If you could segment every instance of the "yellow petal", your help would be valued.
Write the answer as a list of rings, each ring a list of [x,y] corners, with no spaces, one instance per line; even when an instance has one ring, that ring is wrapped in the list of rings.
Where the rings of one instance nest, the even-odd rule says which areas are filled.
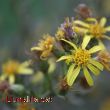
[[[26,61],[20,64],[20,67],[25,67],[23,68],[30,66],[31,62],[31,60],[27,60],[29,61]]]
[[[97,52],[101,50],[103,50],[103,48],[99,45],[97,46],[95,46],[90,49],[89,50],[89,51],[91,54]]]
[[[101,46],[102,50],[105,50],[106,48],[102,41],[101,40],[97,40],[99,41],[99,45]]]
[[[96,74],[96,76],[100,74],[100,73],[99,69],[98,69],[91,64],[88,64],[87,66],[91,71],[95,76]]]
[[[73,43],[64,39],[60,39],[63,41],[64,41],[74,48],[76,50],[77,50],[77,46]]]
[[[85,34],[90,30],[76,26],[73,26],[72,29],[77,33]]]
[[[56,67],[55,59],[54,58],[50,58],[48,61],[49,66],[48,71],[48,73],[53,73]]]
[[[91,36],[87,35],[85,35],[85,36],[82,43],[82,49],[85,49],[89,42],[90,42]]]
[[[42,48],[38,47],[32,47],[31,50],[32,51],[36,50],[41,51],[42,51]]]
[[[108,40],[110,40],[110,37],[108,36],[104,36],[106,35],[102,36]]]
[[[93,80],[89,72],[85,66],[83,69],[84,75],[87,81],[90,86],[93,86],[94,84]]]
[[[77,77],[79,73],[81,68],[80,67],[79,65],[77,68],[73,70],[73,74],[72,74],[70,79],[67,79],[67,82],[69,86],[73,86],[72,85]]]
[[[86,21],[90,22],[94,22],[96,25],[98,23],[96,19],[94,18],[87,18]]]
[[[10,75],[9,78],[9,83],[12,84],[15,82],[15,76],[14,75]]]
[[[102,64],[95,60],[91,59],[90,62],[92,64],[102,71],[103,71],[103,67],[104,68]]]
[[[110,26],[109,26],[105,28],[104,28],[106,32],[110,31]]]
[[[100,26],[104,27],[107,21],[105,17],[104,17],[102,18],[101,18],[100,22]]]
[[[74,23],[75,24],[82,26],[86,28],[89,28],[89,24],[86,23],[79,20],[75,20]]]
[[[7,78],[7,74],[6,73],[2,73],[1,77],[0,75],[0,80],[3,81]]]
[[[71,59],[73,57],[70,55],[66,55],[68,56],[63,56],[59,58],[56,62],[58,62],[64,60]]]
[[[18,74],[31,75],[33,72],[33,70],[29,68],[19,68],[18,70]]]
[[[67,74],[67,81],[68,83],[70,79],[71,81],[71,77],[73,74],[73,72],[75,65],[76,64],[72,64],[69,68]]]
[[[39,71],[33,76],[32,77],[32,82],[38,84],[36,83],[42,82],[42,81],[44,78],[44,73],[40,71]]]

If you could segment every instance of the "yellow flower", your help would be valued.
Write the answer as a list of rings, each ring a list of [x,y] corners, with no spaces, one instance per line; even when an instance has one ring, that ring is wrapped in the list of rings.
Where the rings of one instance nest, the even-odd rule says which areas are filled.
[[[110,53],[106,50],[99,52],[98,55],[98,59],[109,72],[110,70]]]
[[[54,38],[47,34],[48,35],[44,35],[42,40],[40,40],[40,43],[39,41],[38,46],[33,47],[32,46],[31,51],[37,51],[41,52],[40,58],[43,59],[47,58],[51,53],[52,52],[55,40]]]
[[[26,103],[20,103],[22,104],[18,105],[17,110],[29,110],[29,105]]]
[[[68,41],[64,39],[61,39],[70,45],[74,48],[71,54],[69,55],[64,56],[60,57],[57,61],[65,60],[69,60],[69,61],[71,64],[68,70],[67,74],[66,78],[67,76],[67,82],[69,86],[73,86],[72,85],[77,77],[81,70],[82,69],[83,69],[84,75],[89,85],[92,86],[94,83],[92,78],[89,72],[90,71],[94,73],[93,74],[97,76],[97,74],[98,76],[100,72],[99,70],[103,71],[101,70],[103,70],[103,65],[94,59],[92,58],[92,54],[101,50],[103,48],[99,46],[101,45],[99,45],[95,46],[88,50],[87,51],[86,47],[88,44],[90,40],[90,39],[91,38],[86,35],[83,40],[82,45],[81,43],[81,47],[77,47],[76,45],[71,42]],[[89,71],[88,70],[89,68]]]
[[[55,36],[56,36],[57,40],[61,40],[63,38],[64,40],[65,36],[64,38],[65,32],[60,28],[58,28],[58,30]]]
[[[27,67],[30,65],[30,61],[26,61],[22,63],[19,62],[15,60],[10,60],[8,61],[2,65],[2,75],[0,77],[0,81],[3,81],[8,78],[9,79],[9,83],[12,84],[15,82],[15,75],[18,74],[23,74],[28,75],[33,73],[33,70]]]
[[[107,21],[105,17],[101,18],[102,19],[98,22],[95,18],[88,18],[87,21],[88,22],[84,22],[79,20],[75,20],[73,24],[74,24],[73,29],[76,33],[87,34],[91,35],[89,37],[93,38],[93,37],[97,39],[101,42],[100,40],[103,38],[110,40],[110,37],[109,37],[106,35],[105,34],[110,31],[110,26],[105,27],[106,21]]]
[[[23,103],[19,104],[16,110],[35,110],[35,108],[32,108],[30,104],[26,103]]]

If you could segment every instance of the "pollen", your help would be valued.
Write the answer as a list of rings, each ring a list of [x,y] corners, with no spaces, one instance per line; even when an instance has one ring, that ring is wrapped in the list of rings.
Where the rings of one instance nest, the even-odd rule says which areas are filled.
[[[83,65],[84,66],[85,64],[86,66],[91,56],[89,52],[87,51],[89,50],[78,49],[74,54],[73,61],[74,59],[74,61],[78,66]]]
[[[101,38],[105,32],[104,28],[98,24],[91,24],[90,29],[90,33],[98,38],[100,37]]]

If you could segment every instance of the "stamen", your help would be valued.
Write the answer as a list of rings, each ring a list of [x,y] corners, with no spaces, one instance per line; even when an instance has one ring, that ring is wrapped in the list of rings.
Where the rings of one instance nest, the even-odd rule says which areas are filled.
[[[91,56],[88,51],[89,50],[78,49],[75,53],[74,55],[74,59],[73,57],[75,63],[78,65],[86,65]]]

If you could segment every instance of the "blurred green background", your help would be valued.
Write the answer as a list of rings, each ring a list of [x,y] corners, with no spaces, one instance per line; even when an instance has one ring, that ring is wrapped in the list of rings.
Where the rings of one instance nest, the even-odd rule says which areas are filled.
[[[75,15],[74,11],[75,7],[77,7],[78,4],[83,3],[87,4],[94,12],[96,17],[100,17],[105,16],[108,18],[108,22],[109,22],[110,14],[110,0],[0,0],[0,60],[1,64],[4,60],[11,58],[19,59],[20,60],[24,59],[29,58],[30,54],[30,47],[33,46],[44,33],[49,33],[54,36],[54,34],[56,31],[58,27],[64,21],[65,17],[74,17]],[[97,83],[98,87],[98,91],[97,88],[96,86],[93,92],[87,96],[87,94],[83,93],[84,94],[79,94],[73,91],[70,95],[72,103],[64,101],[64,100],[57,98],[54,99],[52,104],[48,104],[40,105],[38,106],[42,106],[40,110],[92,110],[101,110],[100,107],[105,99],[110,97],[110,85],[109,87],[110,79],[110,74],[106,72],[105,73],[105,74],[101,76],[100,77]],[[2,105],[0,109],[1,110],[8,110],[8,108],[2,108]],[[77,97],[72,95],[75,94],[73,93],[77,94]],[[110,110],[110,108],[108,109],[104,109],[106,110]]]
[[[70,17],[74,16],[74,8],[80,3],[85,3],[93,9],[96,14],[96,16],[105,16],[109,17],[109,12],[110,8],[109,6],[110,0],[65,0],[0,0],[0,51],[1,49],[0,53],[1,57],[0,56],[0,61],[7,58],[8,57],[13,57],[18,58],[22,56],[22,57],[26,57],[25,52],[28,48],[34,44],[31,44],[36,42],[38,37],[40,37],[45,33],[49,33],[53,35],[56,31],[58,26],[63,22],[65,17],[69,16]]]

